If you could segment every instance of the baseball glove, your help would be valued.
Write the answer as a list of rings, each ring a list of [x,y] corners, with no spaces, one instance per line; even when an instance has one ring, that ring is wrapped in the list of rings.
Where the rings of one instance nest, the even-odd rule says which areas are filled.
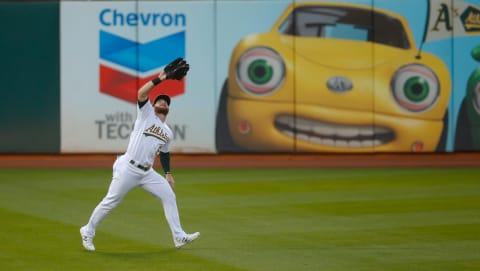
[[[189,64],[184,59],[179,57],[167,65],[164,69],[165,74],[167,79],[171,79],[180,80],[186,75],[189,69]]]

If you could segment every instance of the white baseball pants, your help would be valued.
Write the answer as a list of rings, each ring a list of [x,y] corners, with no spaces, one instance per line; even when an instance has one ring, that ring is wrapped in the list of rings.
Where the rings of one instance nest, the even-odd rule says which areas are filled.
[[[162,202],[166,219],[172,233],[173,238],[178,237],[183,237],[185,234],[181,226],[176,200],[174,192],[164,177],[151,168],[146,172],[129,163],[130,160],[125,154],[117,158],[113,165],[113,177],[107,193],[101,202],[97,205],[92,214],[87,225],[87,231],[94,235],[97,227],[102,220],[121,202],[126,194],[135,187],[140,186],[157,198]]]

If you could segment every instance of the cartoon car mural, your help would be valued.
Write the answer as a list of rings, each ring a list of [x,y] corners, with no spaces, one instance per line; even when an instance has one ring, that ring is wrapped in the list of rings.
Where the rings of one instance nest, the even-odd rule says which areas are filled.
[[[283,152],[371,152],[375,151],[394,152],[441,151],[445,149],[448,111],[447,107],[450,96],[450,76],[446,66],[438,57],[426,52],[419,52],[406,21],[401,15],[372,7],[353,4],[315,2],[315,3],[291,3],[268,32],[248,35],[239,41],[231,55],[228,77],[223,85],[216,118],[216,147],[218,152],[262,151]]]
[[[462,102],[457,118],[457,124],[455,134],[455,148],[457,151],[480,150],[480,67],[477,67],[470,75],[467,84],[466,94]],[[471,55],[475,60],[480,62],[480,45],[472,49]]]

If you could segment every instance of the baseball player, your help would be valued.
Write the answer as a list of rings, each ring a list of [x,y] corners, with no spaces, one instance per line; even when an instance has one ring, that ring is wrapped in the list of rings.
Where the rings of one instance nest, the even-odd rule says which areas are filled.
[[[137,92],[137,116],[126,152],[117,158],[113,165],[113,173],[112,180],[106,195],[93,211],[87,224],[80,228],[80,233],[84,248],[89,251],[95,251],[93,240],[98,225],[122,200],[127,193],[135,187],[140,186],[162,201],[165,215],[172,234],[175,247],[179,248],[195,240],[200,236],[199,232],[188,234],[184,232],[181,225],[175,195],[173,190],[175,182],[170,170],[170,157],[169,148],[173,135],[172,131],[165,122],[169,111],[170,97],[164,94],[157,96],[152,105],[147,97],[155,86],[168,79],[180,80],[188,73],[189,65],[183,58],[178,58],[165,67],[163,71],[154,79],[143,85]],[[165,178],[152,168],[157,155],[158,155],[165,174]]]

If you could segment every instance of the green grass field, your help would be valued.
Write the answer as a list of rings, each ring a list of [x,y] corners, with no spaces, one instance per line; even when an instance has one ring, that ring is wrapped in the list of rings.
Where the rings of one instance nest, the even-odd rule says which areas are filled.
[[[196,242],[180,250],[175,249],[165,220],[161,203],[140,188],[133,190],[125,199],[103,222],[97,230],[95,241],[97,252],[83,251],[78,230],[86,222],[92,210],[105,194],[110,181],[111,171],[107,169],[30,169],[0,169],[0,270],[98,270],[227,271],[255,270],[262,271],[314,271],[347,270],[384,271],[409,270],[441,271],[480,270],[480,169],[404,169],[177,169],[175,173],[177,199],[184,229],[189,232],[199,231],[203,234]]]

